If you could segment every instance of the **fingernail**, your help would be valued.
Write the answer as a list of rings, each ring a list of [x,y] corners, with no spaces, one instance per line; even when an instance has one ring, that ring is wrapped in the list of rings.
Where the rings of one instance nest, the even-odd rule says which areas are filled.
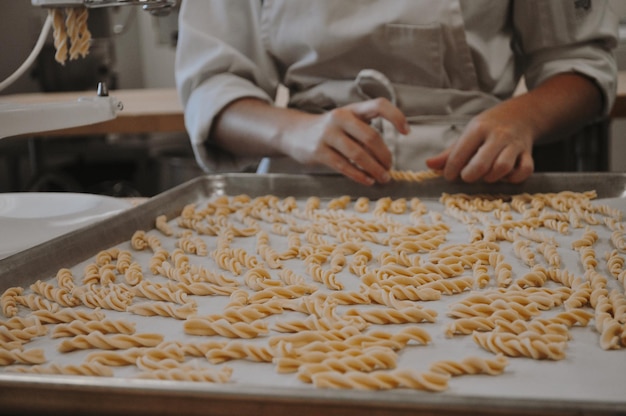
[[[405,134],[408,134],[409,133],[411,129],[410,130],[410,126],[408,122],[405,122],[404,127]]]
[[[391,179],[391,177],[389,173],[388,172],[384,172],[381,176],[382,182],[385,183],[389,182]]]

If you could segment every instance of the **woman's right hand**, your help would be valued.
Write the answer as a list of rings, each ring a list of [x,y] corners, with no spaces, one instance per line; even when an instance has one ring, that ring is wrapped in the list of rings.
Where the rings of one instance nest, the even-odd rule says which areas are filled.
[[[383,183],[390,181],[389,170],[392,164],[392,155],[378,131],[370,125],[370,121],[378,117],[382,117],[390,122],[403,134],[408,134],[409,128],[405,115],[387,99],[379,98],[346,105],[322,114],[313,114],[294,109],[277,107],[268,102],[253,98],[243,98],[233,102],[225,108],[215,120],[211,136],[212,141],[224,149],[236,155],[249,156],[267,156],[286,155],[303,164],[322,164],[362,184],[371,185],[376,182]]]
[[[370,123],[374,118],[381,117],[391,122],[402,134],[408,134],[409,127],[404,114],[387,99],[380,98],[352,104],[332,110],[323,114],[309,114],[303,113],[293,118],[292,122],[284,127],[280,148],[283,152],[299,162],[305,164],[316,163],[325,165],[362,184],[371,185],[376,182],[383,183],[390,181],[389,170],[392,165],[392,155],[380,134]]]

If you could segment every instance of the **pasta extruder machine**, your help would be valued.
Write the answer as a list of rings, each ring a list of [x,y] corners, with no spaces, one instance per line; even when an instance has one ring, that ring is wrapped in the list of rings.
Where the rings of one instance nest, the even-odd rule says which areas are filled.
[[[114,119],[123,107],[122,103],[109,95],[105,85],[99,85],[97,95],[82,97],[76,101],[39,104],[0,104],[0,138],[91,124]],[[141,6],[143,10],[157,16],[166,15],[178,4],[178,0],[31,0],[31,5],[51,9],[55,8],[78,7],[95,8],[125,6]],[[36,45],[30,55],[16,72],[0,83],[0,91],[9,85],[26,72],[32,64],[41,50],[51,28],[53,24],[49,16],[45,22]]]

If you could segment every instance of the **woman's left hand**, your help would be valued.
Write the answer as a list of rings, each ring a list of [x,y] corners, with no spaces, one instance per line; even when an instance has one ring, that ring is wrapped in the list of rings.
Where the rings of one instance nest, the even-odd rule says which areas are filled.
[[[596,84],[587,77],[574,73],[561,73],[549,78],[530,91],[503,102],[483,112],[472,119],[456,142],[441,153],[427,160],[427,165],[432,169],[441,170],[445,179],[454,180],[459,178],[467,182],[474,182],[482,179],[487,182],[506,181],[514,183],[522,182],[530,176],[534,169],[532,150],[535,142],[552,137],[566,137],[602,114],[603,106],[602,94]]]
[[[522,122],[523,117],[519,117],[511,111],[513,106],[508,103],[503,103],[480,114],[470,121],[458,140],[441,153],[427,160],[427,164],[429,168],[442,171],[445,178],[451,181],[460,179],[466,182],[475,182],[482,179],[486,182],[506,181],[514,183],[522,182],[532,174],[534,169],[534,164],[532,156],[532,148],[536,136],[529,123]]]

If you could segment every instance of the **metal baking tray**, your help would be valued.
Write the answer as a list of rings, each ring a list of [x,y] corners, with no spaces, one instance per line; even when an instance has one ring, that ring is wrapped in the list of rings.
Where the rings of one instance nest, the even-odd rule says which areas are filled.
[[[410,415],[504,414],[509,415],[532,414],[555,415],[626,415],[626,398],[613,402],[504,398],[469,397],[418,392],[412,393],[390,391],[382,392],[308,389],[298,388],[278,389],[255,385],[216,385],[201,383],[86,377],[13,374],[0,373],[0,408],[3,414],[28,413],[53,414],[202,415],[261,415],[274,416],[298,414],[302,416],[317,415]],[[474,184],[450,183],[440,178],[419,182],[397,182],[369,187],[359,185],[343,177],[332,175],[236,174],[210,175],[199,177],[149,199],[144,203],[103,221],[72,232],[11,256],[0,261],[0,291],[16,285],[23,286],[54,275],[59,268],[77,264],[93,256],[99,251],[129,240],[136,229],[149,230],[154,228],[154,220],[158,215],[177,216],[185,205],[213,196],[247,194],[251,196],[265,195],[330,198],[344,195],[366,196],[372,199],[387,196],[395,198],[403,197],[438,198],[442,193],[499,194],[595,190],[600,198],[626,198],[626,173],[544,173],[534,175],[522,184]],[[616,359],[626,358],[620,350]]]

